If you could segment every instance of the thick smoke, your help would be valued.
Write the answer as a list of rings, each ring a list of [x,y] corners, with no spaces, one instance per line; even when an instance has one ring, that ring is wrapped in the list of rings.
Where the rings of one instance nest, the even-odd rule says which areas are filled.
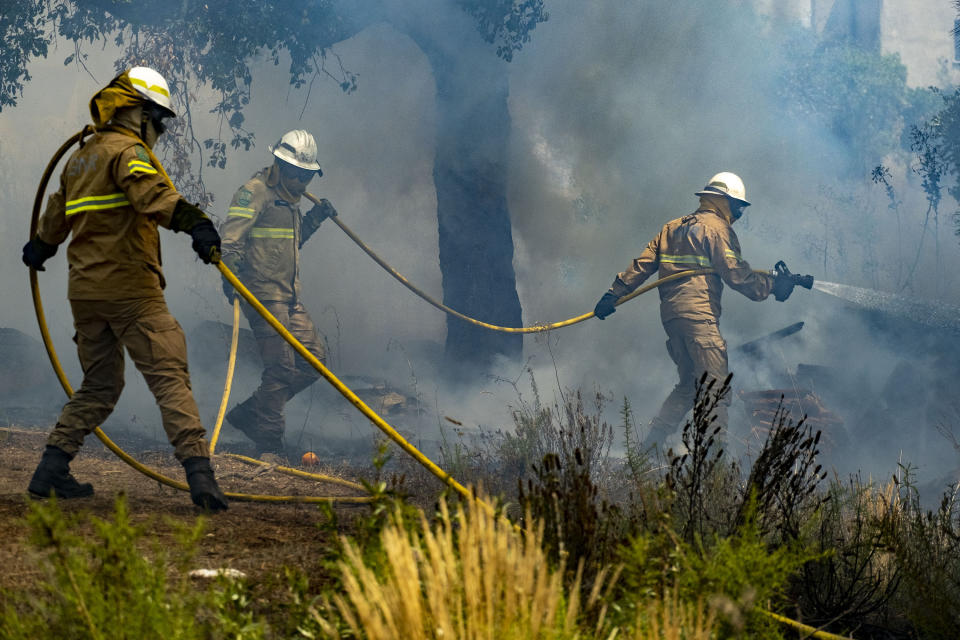
[[[895,185],[901,198],[901,235],[881,189],[870,186],[867,175],[848,182],[851,150],[817,123],[789,118],[777,88],[785,59],[770,25],[739,2],[721,12],[704,0],[627,4],[556,0],[547,5],[551,16],[509,66],[512,133],[510,198],[519,292],[526,324],[560,320],[586,312],[664,223],[697,207],[694,194],[713,173],[727,169],[743,176],[752,205],[737,227],[745,256],[755,268],[769,268],[781,258],[795,271],[842,283],[891,291],[901,286],[919,242],[925,203],[909,167],[893,163]],[[309,190],[334,202],[345,222],[415,284],[440,296],[433,163],[436,117],[434,80],[427,59],[410,38],[384,22],[335,47],[334,52],[360,83],[350,96],[322,77],[298,90],[289,86],[284,64],[256,63],[246,125],[257,135],[253,151],[232,153],[225,171],[203,168],[207,185],[217,198],[211,212],[222,217],[234,189],[272,160],[266,147],[290,128],[306,128],[317,137],[324,174]],[[469,391],[446,389],[437,371],[446,326],[443,316],[393,281],[328,222],[302,252],[306,305],[330,343],[330,363],[337,374],[374,377],[420,399],[425,418],[401,426],[423,442],[436,439],[437,416],[449,415],[469,426],[509,426],[508,406],[531,397],[523,365],[505,362],[491,379]],[[884,407],[891,376],[905,365],[933,380],[928,353],[889,338],[856,309],[824,294],[799,289],[787,303],[754,303],[727,289],[721,327],[728,341],[736,384],[751,390],[798,384],[789,376],[801,362],[838,369],[849,390],[829,407],[844,417],[856,465],[878,473],[888,471],[900,455],[921,463],[921,476],[931,478],[957,465],[955,457],[933,454],[946,449],[924,407],[917,407],[914,424],[877,424],[869,446],[859,446],[872,407]],[[97,76],[60,64],[63,48],[31,64],[32,79],[18,107],[0,113],[0,171],[8,188],[8,214],[0,221],[3,323],[36,336],[24,271],[18,257],[37,180],[49,154],[86,121],[86,101],[111,76],[118,51],[109,45],[91,51],[85,65]],[[655,291],[621,307],[615,316],[525,340],[525,360],[548,403],[567,387],[598,388],[613,398],[613,408],[627,396],[644,425],[676,381],[665,347]],[[194,260],[186,236],[166,233],[163,238],[170,308],[191,335],[206,321],[230,322],[217,274]],[[322,383],[291,403],[288,437],[316,442],[331,434],[369,439],[372,427]],[[913,283],[903,293],[958,303],[947,275],[957,267],[956,243],[943,232],[936,265],[929,235]],[[62,250],[41,279],[57,347],[77,382]],[[213,421],[225,367],[225,343],[221,350],[191,348],[194,383],[206,424]],[[159,417],[141,380],[131,372],[115,421],[127,425],[133,415],[154,430]],[[807,323],[802,332],[778,344],[763,363],[745,360],[733,347],[798,321]],[[200,87],[194,113],[199,131],[215,128],[210,91]],[[435,30],[463,17],[453,4],[415,3],[431,10]],[[241,364],[233,400],[242,399],[256,384],[256,359]],[[338,57],[327,57],[330,72],[337,74]],[[924,332],[920,326],[906,325],[897,331]]]

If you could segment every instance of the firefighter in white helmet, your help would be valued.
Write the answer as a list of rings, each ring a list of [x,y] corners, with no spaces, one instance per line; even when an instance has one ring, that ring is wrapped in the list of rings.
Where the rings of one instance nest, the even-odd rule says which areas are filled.
[[[595,314],[601,320],[614,313],[617,300],[636,289],[656,272],[662,278],[687,270],[714,269],[715,273],[682,278],[659,287],[661,319],[667,334],[667,351],[678,368],[679,380],[651,424],[645,444],[660,443],[674,432],[693,405],[697,381],[704,373],[721,383],[728,375],[726,344],[719,330],[723,282],[754,301],[765,300],[772,292],[780,302],[789,298],[797,279],[784,268],[781,274],[754,272],[740,254],[740,244],[732,225],[749,205],[742,180],[734,173],[722,172],[712,177],[703,189],[695,193],[700,199],[700,205],[693,213],[668,222],[624,272],[619,273],[610,288],[596,305]],[[717,409],[717,424],[726,428],[729,394]]]
[[[299,272],[300,250],[325,219],[337,215],[334,208],[325,198],[303,215],[298,204],[310,181],[323,174],[317,159],[317,145],[312,135],[303,129],[286,132],[271,148],[274,164],[259,171],[234,194],[221,229],[223,261],[286,328],[320,360],[325,361],[324,344],[302,302]],[[252,440],[259,454],[283,455],[284,409],[287,402],[320,376],[313,367],[303,359],[248,305],[242,307],[256,338],[264,368],[260,386],[249,398],[234,407],[226,416],[228,422]],[[224,291],[231,301],[235,293],[231,284],[224,280]]]
[[[209,460],[209,448],[190,384],[184,333],[165,305],[158,226],[191,234],[193,248],[205,263],[218,261],[220,240],[214,225],[199,208],[185,200],[175,189],[151,149],[165,129],[163,118],[175,117],[167,84],[161,75],[148,67],[135,67],[120,74],[90,99],[90,113],[95,126],[93,134],[70,156],[60,178],[60,186],[39,218],[38,233],[23,249],[23,262],[38,271],[68,237],[68,294],[76,331],[75,340],[84,375],[81,386],[64,407],[27,490],[37,497],[79,498],[93,494],[92,484],[76,482],[68,467],[86,437],[111,414],[124,385],[124,349],[143,375],[160,408],[163,427],[185,469],[193,502],[212,511],[227,509],[227,501],[217,484]]]

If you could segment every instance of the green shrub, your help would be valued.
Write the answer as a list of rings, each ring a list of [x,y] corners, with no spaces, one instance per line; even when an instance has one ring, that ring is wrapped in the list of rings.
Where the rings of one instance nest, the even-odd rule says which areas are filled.
[[[202,519],[193,528],[182,530],[176,553],[168,553],[157,542],[151,550],[151,557],[145,556],[137,547],[144,535],[143,529],[131,523],[123,494],[116,499],[114,517],[108,521],[89,516],[94,532],[91,539],[76,533],[83,521],[82,516],[64,516],[55,501],[32,503],[28,517],[32,545],[42,552],[47,576],[37,592],[26,594],[5,594],[6,605],[0,619],[0,630],[4,638],[139,639],[149,638],[184,639],[208,637],[197,618],[197,612],[204,604],[206,595],[196,591],[189,582],[187,570],[203,528]]]
[[[745,631],[748,637],[779,638],[782,627],[754,609],[781,603],[789,578],[797,573],[803,565],[814,557],[797,545],[771,547],[764,538],[756,519],[756,502],[755,498],[745,511],[743,520],[733,535],[722,537],[713,533],[708,539],[697,538],[691,543],[685,542],[665,524],[655,533],[642,533],[633,538],[621,553],[623,586],[617,599],[628,609],[631,602],[644,602],[671,591],[679,601],[691,605],[708,601],[724,622],[724,633],[731,636]]]

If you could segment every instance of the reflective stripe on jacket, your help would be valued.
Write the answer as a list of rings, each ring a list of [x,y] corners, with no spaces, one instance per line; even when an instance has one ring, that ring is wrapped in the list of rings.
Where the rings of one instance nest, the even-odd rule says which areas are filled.
[[[632,292],[656,272],[661,278],[687,270],[713,268],[718,273],[685,278],[660,286],[661,318],[664,323],[677,318],[698,321],[710,320],[717,321],[721,314],[721,295],[724,282],[752,300],[762,300],[769,296],[773,283],[773,276],[756,273],[740,255],[740,243],[730,224],[717,209],[701,200],[701,207],[692,214],[668,222],[637,259],[623,272],[618,275],[609,291],[619,296]]]
[[[51,195],[39,221],[38,234],[47,243],[59,245],[72,234],[67,251],[69,269],[68,294],[69,299],[120,300],[161,296],[165,283],[162,273],[158,225],[169,227],[174,208],[181,195],[169,186],[151,162],[148,154],[137,139],[120,132],[107,130],[95,134],[70,156],[61,174],[59,190]]]
[[[286,201],[278,194],[276,167],[268,167],[258,172],[235,193],[227,212],[227,216],[220,229],[223,257],[228,264],[239,256],[238,277],[252,293],[261,300],[292,303],[300,299],[299,253],[302,217],[298,204]]]

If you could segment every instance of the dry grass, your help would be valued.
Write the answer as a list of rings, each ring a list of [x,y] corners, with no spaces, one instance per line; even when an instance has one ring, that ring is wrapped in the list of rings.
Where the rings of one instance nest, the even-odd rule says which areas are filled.
[[[681,602],[674,593],[638,609],[635,625],[628,629],[614,627],[607,619],[606,604],[620,570],[609,568],[602,570],[582,603],[580,583],[582,567],[576,573],[572,585],[564,587],[562,566],[551,568],[543,548],[543,524],[538,524],[530,531],[520,531],[504,518],[492,515],[474,502],[458,506],[453,515],[443,502],[434,527],[421,512],[419,529],[411,531],[399,513],[382,533],[383,563],[365,562],[360,547],[343,537],[344,559],[340,564],[344,593],[332,596],[332,604],[353,636],[375,640],[425,640],[429,639],[486,640],[568,639],[707,640],[715,627],[715,613],[704,605]],[[318,620],[326,633],[340,638],[332,622]]]
[[[716,611],[701,602],[683,602],[676,593],[667,592],[662,599],[650,603],[645,609],[638,610],[636,622],[632,636],[627,634],[621,637],[635,640],[710,640],[716,637]]]
[[[442,502],[438,524],[432,529],[422,511],[420,532],[407,531],[399,517],[381,533],[386,565],[376,570],[363,562],[360,549],[349,540],[343,539],[345,560],[341,562],[345,595],[334,595],[333,602],[353,633],[372,640],[446,638],[471,639],[492,638],[573,638],[577,630],[578,601],[565,601],[562,572],[550,569],[542,545],[542,527],[532,532],[518,532],[507,519],[492,516],[474,503],[458,507],[454,516]]]

